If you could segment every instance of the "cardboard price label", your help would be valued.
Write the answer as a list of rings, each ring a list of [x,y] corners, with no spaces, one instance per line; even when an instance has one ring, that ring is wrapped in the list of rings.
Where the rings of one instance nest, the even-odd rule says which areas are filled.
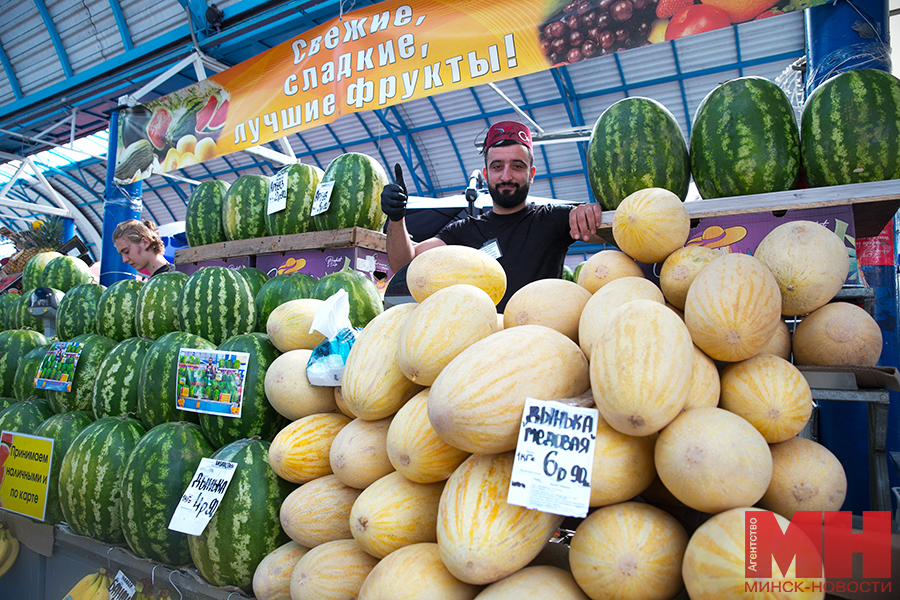
[[[136,586],[124,574],[120,569],[116,575],[108,591],[109,593],[109,600],[130,600],[136,595]]]
[[[272,214],[286,209],[287,196],[288,176],[287,167],[276,173],[270,180],[267,205],[267,214]]]
[[[591,474],[599,413],[597,409],[574,406],[553,401],[543,401],[527,397],[519,433],[507,502],[519,506],[565,516],[585,517],[589,508]]]
[[[326,212],[330,206],[330,200],[335,183],[335,181],[322,182],[317,186],[313,203],[310,215],[313,216]]]
[[[0,435],[0,508],[39,520],[44,520],[54,440],[17,432],[3,431]]]
[[[194,475],[191,482],[181,498],[171,518],[168,529],[191,535],[200,535],[218,508],[235,472],[237,464],[208,458],[203,458]]]

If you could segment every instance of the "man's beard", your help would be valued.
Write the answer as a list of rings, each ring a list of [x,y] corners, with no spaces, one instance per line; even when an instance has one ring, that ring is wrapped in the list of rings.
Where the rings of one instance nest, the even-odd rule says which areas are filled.
[[[499,206],[507,209],[516,207],[525,202],[530,190],[530,183],[520,184],[512,193],[503,193],[499,192],[496,186],[488,186],[489,192],[494,203]]]

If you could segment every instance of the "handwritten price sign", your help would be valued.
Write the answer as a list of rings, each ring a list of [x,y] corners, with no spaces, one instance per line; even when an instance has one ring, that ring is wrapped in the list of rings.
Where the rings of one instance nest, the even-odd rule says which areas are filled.
[[[236,463],[207,458],[203,458],[194,475],[190,484],[183,494],[171,518],[168,529],[191,535],[200,535],[218,508],[236,469]]]

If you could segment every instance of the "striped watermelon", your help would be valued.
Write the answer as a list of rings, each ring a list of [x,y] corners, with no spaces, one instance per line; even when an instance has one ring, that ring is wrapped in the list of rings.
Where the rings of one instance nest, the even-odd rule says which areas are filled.
[[[75,373],[72,379],[72,387],[70,392],[46,390],[47,397],[56,413],[75,411],[90,411],[92,407],[93,388],[98,375],[100,365],[103,359],[116,345],[116,340],[97,334],[83,334],[72,339],[69,343],[82,343],[83,347],[77,363]]]
[[[249,174],[238,177],[228,190],[222,204],[222,221],[224,233],[227,240],[234,240],[258,238],[266,235],[265,218],[268,200],[269,178],[262,175]]]
[[[690,144],[691,170],[699,192],[703,198],[725,197],[782,191],[792,189],[796,183],[800,169],[799,130],[793,108],[786,94],[777,84],[763,77],[749,76],[731,80],[716,87],[702,100],[694,116]]]
[[[43,272],[47,264],[55,258],[63,256],[61,253],[52,251],[38,253],[27,261],[22,273],[22,285],[23,289],[33,289],[41,286]]]
[[[80,432],[93,422],[93,415],[86,411],[78,411],[57,414],[48,418],[35,429],[34,434],[41,437],[51,438],[54,440],[44,521],[49,524],[55,524],[62,521],[63,517],[59,502],[59,473],[63,459],[74,440]]]
[[[257,436],[265,440],[271,440],[283,425],[280,416],[269,403],[265,394],[265,377],[267,369],[280,353],[269,340],[266,334],[259,333],[251,333],[232,337],[218,347],[218,350],[228,352],[247,352],[250,356],[245,375],[240,418],[234,418],[205,414],[199,415],[200,426],[208,439],[218,448],[240,439]]]
[[[78,257],[60,256],[53,259],[45,266],[41,280],[41,286],[52,288],[67,292],[76,285],[94,282],[94,277],[86,263]]]
[[[335,182],[331,194],[329,208],[323,213],[313,216],[314,226],[320,231],[357,227],[380,231],[384,225],[385,217],[380,205],[380,196],[383,188],[388,182],[387,176],[380,164],[370,156],[359,153],[346,153],[333,159],[325,171],[321,183]]]
[[[193,247],[222,242],[226,240],[222,222],[222,208],[224,199],[230,186],[226,181],[206,181],[197,186],[192,193],[187,204],[185,223],[185,233],[188,244]]]
[[[137,304],[135,312],[135,330],[137,336],[156,339],[167,333],[178,330],[179,326],[178,315],[178,302],[183,287],[188,277],[185,273],[176,271],[157,275],[148,280],[139,291]]]
[[[43,320],[30,314],[28,308],[33,290],[30,290],[25,293],[21,294],[19,298],[8,306],[5,316],[7,329],[28,329],[42,333],[44,332]]]
[[[0,411],[1,411],[9,406],[18,402],[17,398],[12,398],[0,397]]]
[[[806,100],[801,117],[801,151],[804,176],[809,186],[814,187],[896,179],[900,178],[900,148],[897,141],[900,136],[900,79],[887,72],[871,69],[856,69],[839,74],[818,86]]]
[[[56,321],[57,335],[62,341],[67,341],[77,336],[88,333],[96,333],[96,316],[98,303],[106,287],[95,283],[86,283],[75,286],[68,291],[58,306]]]
[[[98,303],[96,317],[96,330],[98,334],[103,335],[119,342],[136,335],[135,328],[135,317],[138,294],[143,285],[140,281],[127,279],[118,281],[112,284],[103,292]]]
[[[200,337],[186,332],[176,331],[164,335],[155,341],[147,351],[142,366],[138,394],[138,415],[145,427],[149,429],[166,422],[183,420],[197,422],[197,413],[176,409],[178,356],[180,348],[207,349],[215,349],[215,345]]]
[[[229,268],[212,266],[203,268],[188,277],[183,287],[178,306],[180,329],[218,344],[235,335],[252,332],[255,326],[256,318],[255,303],[251,290],[245,279]]]
[[[138,420],[127,417],[108,417],[94,422],[84,428],[72,442],[62,462],[59,473],[59,502],[65,521],[75,533],[109,543],[124,542],[121,517],[121,487],[120,478],[130,454],[139,440],[146,432]]]
[[[249,593],[253,576],[258,565],[267,554],[289,540],[281,528],[279,516],[281,504],[295,486],[278,477],[271,468],[268,461],[269,442],[244,438],[219,449],[211,458],[238,463],[235,473],[218,509],[200,536],[188,536],[188,544],[193,562],[202,577],[214,586],[236,586]]]
[[[169,522],[201,459],[212,455],[215,449],[203,435],[198,425],[185,422],[172,422],[159,425],[148,431],[137,443],[130,455],[121,476],[121,500],[122,528],[125,540],[133,552],[139,556],[172,565],[187,564],[190,560],[186,534],[167,529]]]
[[[14,381],[14,393],[16,398],[21,401],[33,397],[42,398],[46,398],[46,392],[42,389],[36,389],[34,386],[34,381],[41,363],[46,355],[53,345],[48,343],[48,344],[36,347],[25,355],[21,360],[17,368]]]
[[[28,434],[32,434],[44,421],[52,416],[53,412],[46,399],[36,398],[17,402],[0,411],[0,431],[4,430]]]
[[[376,286],[373,281],[364,274],[350,268],[350,262],[348,258],[340,271],[323,276],[314,286],[311,294],[314,299],[325,300],[342,288],[348,292],[350,311],[349,316],[352,326],[361,328],[378,315],[383,312],[383,302]]]
[[[684,135],[678,122],[667,108],[655,100],[641,97],[629,97],[618,101],[607,108],[600,116],[593,127],[588,153],[588,177],[595,201],[606,210],[614,210],[624,198],[636,191],[652,187],[666,188],[685,200],[690,182],[690,160]]]
[[[324,171],[312,164],[293,164],[282,169],[271,178],[286,177],[286,209],[265,216],[267,231],[269,235],[283,235],[312,232],[316,230],[311,213],[312,206],[317,186],[324,176]]]
[[[260,289],[255,298],[257,316],[256,331],[265,333],[268,317],[274,309],[286,302],[291,300],[311,297],[312,290],[317,280],[307,273],[299,273],[277,275],[269,279]]]
[[[245,267],[237,270],[238,274],[242,276],[251,288],[251,292],[254,298],[261,288],[269,278],[266,273],[259,269],[251,267]]]
[[[120,342],[105,356],[100,364],[93,389],[91,405],[95,418],[126,415],[135,417],[139,414],[138,405],[138,396],[141,373],[145,356],[153,344],[152,340],[133,337]]]
[[[20,362],[33,350],[38,347],[47,345],[49,341],[40,333],[30,330],[10,330],[0,332],[0,397],[14,397],[16,373]]]
[[[14,302],[20,298],[20,294],[16,291],[10,291],[0,295],[0,329],[9,329],[6,325],[6,311],[10,304]]]

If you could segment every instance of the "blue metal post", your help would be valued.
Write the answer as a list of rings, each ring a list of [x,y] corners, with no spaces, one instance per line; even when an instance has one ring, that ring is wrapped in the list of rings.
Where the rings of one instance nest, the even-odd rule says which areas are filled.
[[[117,225],[121,222],[133,219],[140,219],[142,203],[141,198],[142,186],[141,182],[119,186],[115,185],[113,177],[115,168],[118,138],[118,111],[111,113],[107,159],[107,168],[102,239],[100,284],[108,286],[117,281],[134,277],[137,271],[123,262],[113,243],[112,236]]]
[[[63,224],[63,229],[61,237],[61,243],[65,243],[74,237],[74,219],[70,217],[61,217]]]
[[[827,4],[805,10],[807,65],[807,92],[811,91],[830,77],[851,69],[870,68],[890,71],[890,60],[888,24],[888,0],[854,0]],[[848,402],[825,402],[820,405],[819,440],[834,453],[843,465],[848,478],[848,493],[843,509],[858,513],[871,508],[868,461],[868,444],[867,405]],[[875,319],[882,331],[883,347],[879,366],[898,366],[897,289],[896,252],[887,260],[877,260],[866,249],[875,245],[859,240],[858,257],[861,270],[867,282],[875,291]],[[900,449],[900,431],[897,426],[900,407],[900,394],[891,391],[887,448],[888,453]],[[900,485],[896,471],[889,465],[891,486]],[[893,219],[886,229],[893,238],[894,223]]]

